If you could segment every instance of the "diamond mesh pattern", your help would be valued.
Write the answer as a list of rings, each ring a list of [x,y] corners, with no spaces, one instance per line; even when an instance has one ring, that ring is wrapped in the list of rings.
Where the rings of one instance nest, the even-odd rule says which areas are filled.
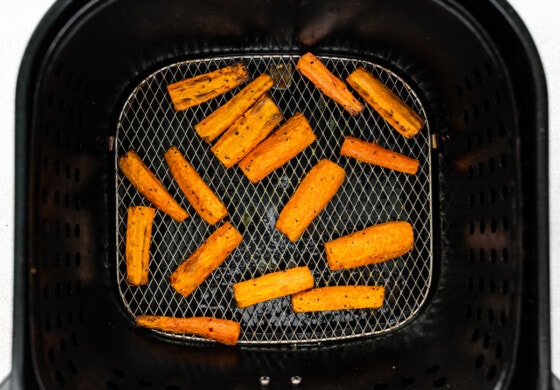
[[[116,167],[116,243],[116,278],[121,298],[130,315],[211,316],[236,320],[242,324],[239,343],[250,344],[315,342],[383,333],[405,324],[417,313],[427,296],[432,274],[432,233],[429,124],[413,139],[407,140],[396,132],[368,106],[359,116],[352,117],[333,101],[327,98],[296,70],[297,56],[268,56],[224,57],[183,62],[160,69],[140,83],[124,104],[117,127],[115,168],[118,157],[130,148],[134,148],[171,193],[192,215],[182,223],[177,223],[162,212],[156,212],[152,237],[149,284],[141,287],[129,287],[125,280],[125,241],[127,206],[139,204],[149,205]],[[198,137],[192,126],[235,95],[239,88],[199,106],[175,113],[165,88],[167,84],[226,66],[240,60],[244,61],[253,77],[272,69],[292,70],[290,81],[282,74],[282,87],[271,89],[271,95],[287,118],[300,110],[307,118],[319,139],[300,155],[256,185],[251,184],[237,167],[226,170],[212,154],[209,146]],[[172,179],[163,157],[164,151],[176,144],[228,208],[229,218],[244,236],[244,241],[190,297],[183,297],[170,288],[169,277],[174,269],[198,247],[215,229],[204,222],[192,209]],[[386,289],[385,303],[382,309],[294,314],[288,297],[264,302],[242,310],[237,309],[231,287],[233,283],[299,265],[309,265],[318,286],[354,284],[384,285]],[[366,227],[390,220],[406,220],[413,224],[415,235],[415,247],[410,253],[393,260],[352,270],[330,271],[327,265],[323,247],[324,242]],[[320,158],[328,158],[344,167],[348,176],[337,194],[296,243],[292,243],[273,227],[278,215],[304,175]],[[420,160],[419,173],[413,176],[361,163],[338,155],[345,134],[372,141]],[[343,79],[358,66],[362,65],[378,77],[425,119],[426,114],[418,98],[407,84],[395,74],[376,64],[347,58],[321,57],[327,67]],[[173,339],[200,340],[196,336],[170,335]]]

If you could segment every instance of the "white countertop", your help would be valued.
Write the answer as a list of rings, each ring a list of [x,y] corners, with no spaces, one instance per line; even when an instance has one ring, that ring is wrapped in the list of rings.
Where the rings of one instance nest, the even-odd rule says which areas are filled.
[[[0,217],[0,259],[2,259],[2,270],[0,274],[0,357],[0,383],[11,371],[12,298],[13,280],[13,243],[14,213],[13,209],[14,189],[13,177],[14,173],[14,124],[15,88],[18,69],[24,50],[33,30],[50,5],[55,2],[52,0],[1,0],[0,6],[0,122],[4,130],[0,147]],[[552,358],[553,372],[558,376],[560,372],[560,284],[554,281],[560,280],[560,262],[554,261],[560,257],[560,152],[560,63],[560,0],[509,0],[525,22],[535,40],[544,64],[549,90],[549,106],[550,170],[551,260],[550,278],[551,282]]]

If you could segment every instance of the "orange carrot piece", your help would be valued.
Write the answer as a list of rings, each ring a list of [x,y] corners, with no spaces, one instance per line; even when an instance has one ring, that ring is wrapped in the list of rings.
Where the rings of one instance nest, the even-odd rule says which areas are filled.
[[[183,193],[196,211],[206,222],[213,225],[220,221],[229,214],[224,204],[206,183],[195,169],[186,159],[176,146],[172,146],[165,152],[164,156],[172,175]]]
[[[316,288],[292,295],[292,304],[294,312],[307,312],[337,310],[352,309],[363,309],[370,308],[374,309],[382,307],[384,299],[384,286],[363,286],[333,286]]]
[[[418,160],[388,149],[384,148],[373,142],[367,142],[351,136],[346,136],[340,151],[340,155],[351,157],[363,162],[388,168],[397,171],[414,175],[417,173],[419,166]]]
[[[173,272],[170,278],[171,286],[179,293],[184,296],[190,295],[227,257],[241,242],[243,237],[229,221],[226,222],[207,238],[206,241]]]
[[[126,280],[128,284],[136,286],[144,285],[148,283],[150,248],[153,219],[156,211],[154,208],[142,206],[134,206],[128,208],[125,250],[126,276]]]
[[[206,142],[212,142],[219,136],[238,118],[244,113],[265,93],[273,86],[274,82],[270,75],[264,73],[251,82],[232,98],[205,118],[201,122],[197,123],[194,127],[199,136],[203,138]]]
[[[278,107],[269,95],[265,94],[247,111],[230,126],[211,149],[214,154],[222,163],[227,168],[231,168],[252,150],[280,123],[283,118],[282,114]]]
[[[316,140],[316,136],[313,131],[304,115],[300,113],[297,113],[290,118],[239,162],[239,167],[248,179],[253,183],[257,183],[278,168],[284,165]]]
[[[190,334],[202,337],[206,339],[213,340],[226,345],[236,345],[240,332],[240,324],[234,321],[210,317],[193,317],[181,318],[162,316],[141,315],[135,318],[137,326],[154,329],[176,334]]]
[[[247,68],[242,62],[207,73],[199,75],[168,85],[167,90],[174,106],[175,110],[180,111],[200,104],[231,90],[236,87],[248,81],[250,77]]]
[[[180,223],[189,216],[189,215],[169,193],[163,185],[143,162],[137,153],[132,149],[127,152],[118,160],[118,164],[121,170],[135,188],[157,208],[171,216],[175,220]]]
[[[403,221],[394,221],[371,226],[361,230],[325,243],[326,257],[331,270],[336,270],[352,268],[385,261],[398,257],[412,250],[414,243],[414,235],[411,223]]]
[[[255,304],[261,302],[289,295],[312,288],[314,285],[314,280],[310,270],[307,266],[303,266],[287,270],[270,273],[262,276],[237,283],[233,285],[234,296],[239,308],[244,308]]]
[[[353,116],[357,115],[363,110],[364,106],[360,101],[355,98],[343,81],[331,73],[331,71],[313,54],[308,52],[301,57],[298,61],[296,68],[316,86],[322,93],[331,98],[341,105]]]
[[[348,76],[346,80],[362,98],[386,120],[394,129],[407,138],[411,138],[417,134],[421,129],[424,122],[422,118],[407,105],[395,94],[363,67],[360,67]]]
[[[283,208],[276,223],[276,228],[288,237],[293,242],[300,238],[304,231],[326,206],[336,193],[345,179],[345,173],[344,169],[335,163],[325,159],[322,159],[308,172],[290,199]]]

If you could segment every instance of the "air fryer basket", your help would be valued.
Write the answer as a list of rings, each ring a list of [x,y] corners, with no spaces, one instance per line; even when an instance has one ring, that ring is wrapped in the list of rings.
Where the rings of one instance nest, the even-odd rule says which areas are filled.
[[[89,1],[61,1],[54,6],[39,27],[22,63],[17,99],[16,308],[14,330],[14,385],[18,387],[121,389],[256,388],[262,375],[270,378],[269,388],[289,387],[293,376],[301,377],[301,386],[324,389],[456,388],[545,388],[549,386],[546,140],[547,129],[545,84],[540,63],[529,35],[506,3],[422,0],[334,1],[284,1],[196,2],[171,0],[160,2],[117,0],[109,2]],[[151,309],[153,314],[192,313],[171,308],[176,299],[143,301],[123,284],[119,250],[122,246],[121,200],[130,198],[116,169],[115,160],[129,142],[148,151],[169,147],[174,140],[191,146],[191,159],[207,162],[204,150],[195,146],[191,122],[169,123],[168,137],[126,138],[124,129],[135,126],[136,115],[127,122],[126,108],[148,80],[170,69],[190,72],[188,64],[215,67],[242,58],[255,73],[279,62],[290,64],[307,50],[316,53],[343,76],[361,63],[394,80],[392,88],[416,105],[428,122],[415,149],[426,163],[416,182],[406,182],[383,198],[375,192],[400,186],[398,178],[381,185],[379,171],[370,169],[371,198],[364,201],[372,206],[354,220],[345,208],[327,211],[343,228],[354,229],[363,218],[392,219],[400,216],[393,201],[416,197],[429,200],[411,214],[420,221],[425,248],[414,253],[430,270],[413,269],[412,276],[423,276],[407,290],[417,304],[402,324],[372,332],[366,325],[350,339],[340,325],[321,333],[327,337],[267,339],[265,344],[249,339],[232,348],[194,338],[174,337],[136,328],[132,316]],[[304,102],[313,126],[329,140],[339,129],[317,113],[314,100]],[[326,100],[327,112],[359,127],[364,137],[371,136],[370,121],[351,123],[348,116]],[[284,91],[273,91],[286,115],[297,109]],[[206,227],[183,231],[198,243],[210,230]],[[247,223],[242,212],[232,212],[231,221],[242,230]],[[152,107],[170,105],[155,89]],[[212,305],[212,299],[191,308],[195,314]],[[223,312],[243,321],[243,312],[227,309]],[[266,309],[263,316],[264,334],[271,327]],[[232,257],[251,266],[251,261],[239,252]],[[255,263],[252,276],[271,265]],[[385,141],[397,148],[403,146],[397,138]],[[219,187],[222,183],[208,172],[204,172]],[[279,256],[280,267],[288,265],[288,260]],[[156,289],[154,296],[170,296]],[[286,200],[286,193],[279,191],[276,196]],[[273,179],[285,184],[280,174]]]

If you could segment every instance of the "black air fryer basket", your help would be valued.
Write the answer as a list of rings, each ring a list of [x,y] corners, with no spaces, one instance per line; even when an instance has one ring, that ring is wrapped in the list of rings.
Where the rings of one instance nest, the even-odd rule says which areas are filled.
[[[13,386],[17,388],[118,389],[225,389],[302,387],[315,389],[546,388],[551,387],[548,294],[547,101],[545,80],[537,52],[523,24],[505,1],[376,0],[372,1],[257,0],[223,1],[58,1],[39,24],[22,62],[17,93],[15,305]],[[299,111],[305,115],[318,138],[312,146],[254,186],[237,167],[225,170],[198,136],[192,126],[233,96],[239,88],[186,111],[175,111],[165,88],[167,84],[243,61],[252,78],[266,71],[277,81],[269,93],[287,118]],[[190,297],[181,297],[169,287],[169,274],[216,229],[200,219],[184,198],[167,169],[162,153],[176,144],[228,206],[228,219],[244,236],[243,242]],[[385,303],[381,309],[294,314],[286,296],[240,310],[235,305],[231,286],[235,282],[300,265],[309,265],[317,286],[340,284],[379,284],[385,286]],[[180,224],[158,211],[154,219],[149,285],[131,288],[125,281],[124,246],[128,205],[149,204],[119,171],[116,160],[133,147],[192,216]],[[343,79],[360,65],[372,72],[426,121],[421,132],[411,140],[398,135],[370,106],[354,118],[320,92],[294,67],[300,56],[309,51],[318,56],[334,74]],[[415,232],[414,250],[396,259],[348,271],[330,271],[326,265],[323,242],[374,224],[394,220],[409,220]],[[274,228],[274,220],[304,175],[322,157],[344,166],[347,176],[339,192],[298,241],[291,243]],[[237,320],[242,326],[238,345],[225,346],[196,337],[137,328],[133,319],[140,314],[176,316],[212,316]],[[338,156],[345,134],[373,141],[421,161],[417,175],[406,175]]]

